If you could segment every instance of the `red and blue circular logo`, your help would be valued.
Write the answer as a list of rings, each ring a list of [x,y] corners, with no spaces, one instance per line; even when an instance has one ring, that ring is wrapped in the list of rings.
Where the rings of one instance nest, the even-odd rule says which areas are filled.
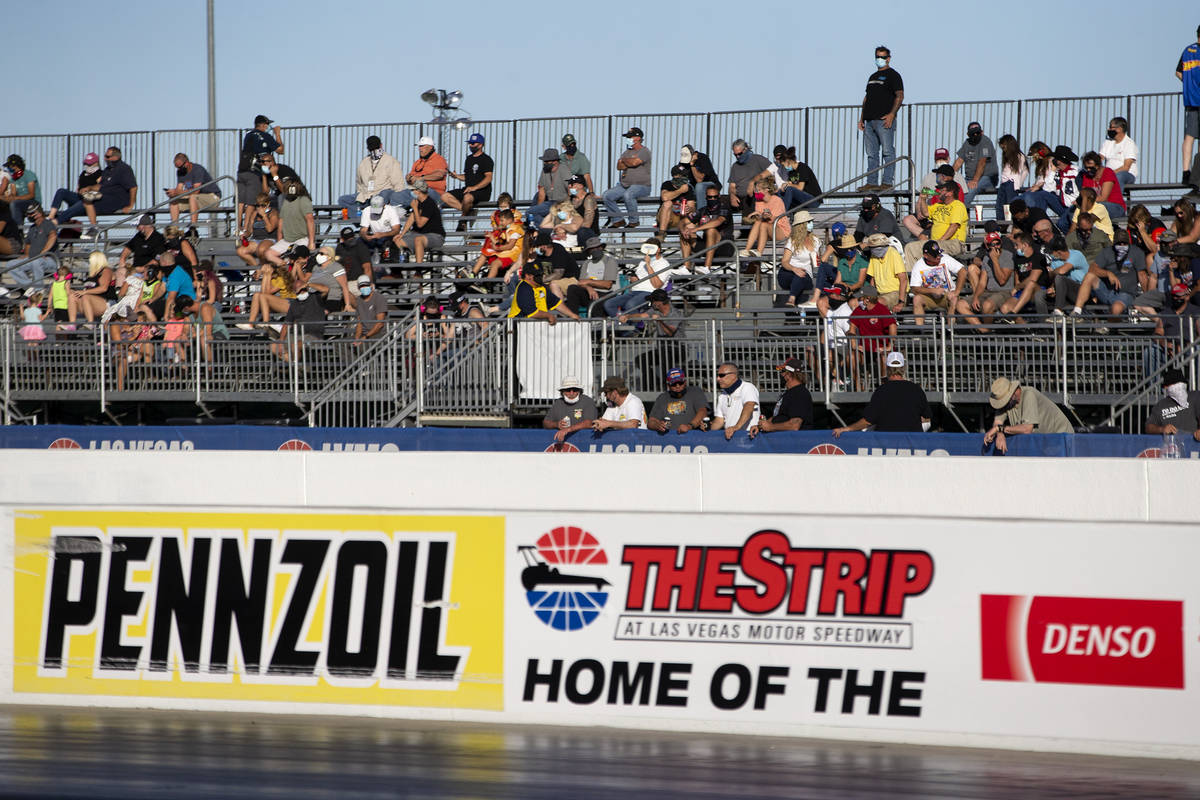
[[[608,592],[603,589],[610,585],[595,568],[609,564],[606,553],[592,534],[576,526],[563,526],[554,528],[537,539],[536,545],[521,545],[517,548],[526,562],[520,577],[530,607],[539,619],[555,630],[574,631],[589,625],[598,617],[608,598]]]

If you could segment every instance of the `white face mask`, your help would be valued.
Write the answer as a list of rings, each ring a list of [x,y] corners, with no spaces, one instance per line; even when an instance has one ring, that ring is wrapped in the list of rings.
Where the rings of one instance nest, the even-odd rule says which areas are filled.
[[[1172,399],[1177,405],[1184,408],[1188,407],[1187,384],[1182,382],[1167,386],[1165,390],[1168,397]]]
[[[814,228],[814,222],[810,221],[806,223],[806,227],[807,231],[811,232]]]
[[[318,265],[322,265],[329,261],[329,257],[322,253],[318,253],[315,258],[315,260]]]
[[[296,299],[302,301],[306,300],[311,294],[307,291],[302,291],[296,294]]]
[[[564,402],[569,405],[573,405],[577,403],[582,395],[582,393],[578,393],[573,395],[573,396],[566,393],[562,393],[561,397]]]

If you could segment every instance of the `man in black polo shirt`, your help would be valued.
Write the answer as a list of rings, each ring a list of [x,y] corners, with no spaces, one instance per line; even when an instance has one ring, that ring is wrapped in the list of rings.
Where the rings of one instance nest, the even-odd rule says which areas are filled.
[[[145,214],[139,218],[137,226],[137,233],[124,245],[118,261],[118,268],[124,268],[128,259],[132,258],[132,266],[137,267],[155,260],[161,254],[166,251],[166,241],[164,236],[155,230],[153,215]]]
[[[861,419],[850,425],[833,429],[834,438],[838,438],[842,433],[863,430],[873,425],[876,432],[922,432],[928,430],[931,418],[931,412],[924,390],[916,384],[904,378],[906,360],[902,353],[893,351],[887,355],[885,362],[887,378],[873,393]]]
[[[863,133],[864,148],[867,156],[868,182],[860,188],[864,191],[889,191],[893,186],[894,165],[884,167],[882,171],[882,182],[876,183],[879,174],[876,170],[881,163],[892,161],[895,157],[895,127],[896,116],[904,97],[902,76],[890,67],[891,50],[881,45],[875,49],[876,70],[868,79],[857,128]]]
[[[760,432],[766,433],[777,431],[797,431],[811,425],[813,416],[812,396],[806,386],[806,377],[803,364],[799,359],[792,358],[775,368],[781,372],[785,386],[785,390],[776,403],[771,418],[762,416],[758,425],[750,428],[749,435],[752,439]]]

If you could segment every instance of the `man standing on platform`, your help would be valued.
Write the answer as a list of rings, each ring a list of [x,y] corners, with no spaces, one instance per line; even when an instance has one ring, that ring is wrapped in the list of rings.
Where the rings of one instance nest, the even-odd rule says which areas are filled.
[[[882,181],[878,182],[879,176],[877,169],[881,163],[891,162],[895,157],[895,125],[897,113],[903,101],[904,89],[901,75],[890,67],[891,52],[886,46],[880,46],[875,49],[876,70],[868,79],[857,128],[863,133],[864,147],[870,172],[867,177],[867,183],[861,187],[861,191],[886,192],[892,188],[894,179],[894,165],[885,166],[882,171]]]

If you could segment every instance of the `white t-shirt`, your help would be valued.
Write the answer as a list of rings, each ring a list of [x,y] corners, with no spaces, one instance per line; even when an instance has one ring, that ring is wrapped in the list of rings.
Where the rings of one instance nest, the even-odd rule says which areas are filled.
[[[748,382],[743,380],[736,390],[730,393],[718,391],[714,416],[724,419],[727,427],[735,426],[739,422],[745,403],[754,403],[755,407],[748,424],[749,426],[758,425],[760,414],[759,392],[756,387]]]
[[[1125,160],[1134,159],[1128,172],[1136,178],[1138,174],[1138,148],[1131,137],[1127,136],[1119,143],[1114,140],[1105,140],[1099,149],[1099,153],[1104,159],[1104,165],[1116,171],[1124,165]]]
[[[653,273],[657,273],[657,277],[663,281],[663,289],[673,276],[679,274],[685,275],[690,274],[685,266],[659,272],[670,265],[665,258],[660,257],[651,259],[648,265],[644,258],[638,263],[635,273],[635,281],[628,288],[633,291],[644,292],[652,292],[656,287],[651,283],[649,276]]]
[[[837,308],[830,310],[825,319],[827,339],[832,343],[841,344],[847,341],[850,327],[850,315],[853,310],[850,303],[846,302]]]
[[[910,286],[949,290],[954,288],[957,276],[963,265],[955,259],[943,253],[938,264],[931,266],[926,263],[923,257],[918,259],[914,265],[910,279]]]
[[[817,265],[817,254],[821,246],[820,238],[814,235],[811,240],[813,249],[797,248],[789,243],[792,253],[788,263],[790,267],[801,270],[811,278],[815,273]]]
[[[637,419],[639,423],[638,428],[645,429],[646,425],[644,404],[637,395],[631,392],[620,405],[607,407],[602,416],[603,420],[622,422]]]
[[[372,211],[368,209],[361,214],[361,227],[372,233],[384,233],[401,224],[401,219],[399,211],[395,206],[385,205],[379,216],[375,217]]]

